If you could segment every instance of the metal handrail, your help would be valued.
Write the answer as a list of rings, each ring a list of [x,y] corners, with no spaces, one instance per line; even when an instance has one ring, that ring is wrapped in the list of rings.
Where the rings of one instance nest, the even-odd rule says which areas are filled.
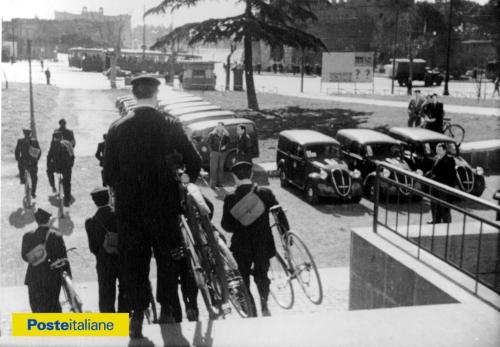
[[[500,222],[488,219],[472,211],[469,211],[446,200],[446,196],[454,196],[464,201],[475,203],[490,211],[500,213],[500,207],[494,204],[472,195],[422,176],[387,163],[378,163],[376,171],[373,229],[376,233],[379,225],[417,246],[417,258],[420,259],[420,250],[424,249],[450,266],[472,278],[475,282],[474,294],[478,295],[478,285],[480,284],[500,294],[498,278],[492,283],[483,279],[480,270],[481,248],[484,236],[483,231],[485,224],[500,232]],[[446,223],[446,235],[439,235],[439,237],[446,237],[444,241],[444,256],[434,249],[435,233],[435,224],[433,224],[429,248],[421,244],[422,230],[423,202],[420,203],[420,218],[418,230],[418,241],[415,241],[416,236],[410,237],[410,219],[411,215],[410,206],[412,196],[418,196],[429,201],[437,206],[441,205],[457,212],[464,216],[460,244],[459,262],[450,261],[448,251],[450,232],[450,223]],[[466,233],[466,223],[467,219],[475,221],[479,223],[476,251],[476,263],[463,265],[464,255],[464,248]],[[396,187],[397,198],[395,226],[390,225],[388,216],[389,210],[388,194],[385,195],[385,220],[379,219],[381,204],[381,185]],[[413,186],[409,187],[392,178],[397,175],[382,175],[385,169],[411,178],[414,183],[419,183],[422,188]],[[399,226],[399,212],[407,212],[406,236]],[[407,209],[401,209],[400,195],[407,200]],[[405,188],[410,192],[408,197],[401,194],[399,188]],[[435,196],[436,192],[440,192],[439,196]],[[441,194],[447,194],[441,199]]]

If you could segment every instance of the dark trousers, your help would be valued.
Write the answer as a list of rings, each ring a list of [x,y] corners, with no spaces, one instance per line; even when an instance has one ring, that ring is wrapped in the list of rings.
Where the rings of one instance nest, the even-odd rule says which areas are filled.
[[[40,282],[28,283],[28,290],[30,306],[33,313],[58,313],[63,312],[59,301],[59,297],[61,289],[61,281],[46,283]]]
[[[32,193],[34,194],[36,193],[37,183],[37,176],[38,168],[37,166],[27,167],[21,166],[18,162],[18,166],[20,178],[20,181],[23,185],[25,182],[25,171],[23,170],[27,170],[30,174],[32,183]]]
[[[180,259],[180,280],[181,290],[186,311],[190,309],[195,310],[197,317],[198,315],[198,307],[197,302],[198,288],[190,267],[188,258]]]
[[[451,215],[450,208],[436,202],[431,202],[431,209],[432,219],[434,223],[451,223]],[[437,198],[449,202],[451,201],[450,196],[444,192],[436,190],[433,190],[433,195]]]
[[[267,274],[270,266],[269,259],[253,259],[247,256],[236,254],[233,254],[238,265],[239,270],[244,282],[248,289],[250,289],[250,275],[253,275],[254,281],[257,287],[261,300],[261,304],[267,304],[268,297],[270,292],[269,285],[270,285],[270,281]],[[256,311],[255,306],[255,302],[252,295],[249,290],[251,301],[255,313]]]
[[[98,259],[96,268],[97,272],[99,292],[99,311],[102,313],[112,313],[116,312],[115,307],[117,283],[118,281],[118,312],[129,312],[126,302],[124,292],[124,288],[121,277],[119,260],[117,255],[110,255],[104,254]]]
[[[419,127],[421,123],[421,117],[417,115],[410,115],[408,121],[408,127]]]
[[[71,199],[71,186],[72,172],[72,168],[70,167],[66,168],[61,171],[62,177],[62,182],[64,195],[64,199],[68,200]],[[54,175],[56,171],[52,168],[47,168],[47,174],[50,186],[55,188],[55,180]]]

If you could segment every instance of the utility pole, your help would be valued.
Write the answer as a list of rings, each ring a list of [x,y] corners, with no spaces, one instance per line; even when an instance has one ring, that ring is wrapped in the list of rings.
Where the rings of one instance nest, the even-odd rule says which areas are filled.
[[[301,55],[301,89],[301,93],[305,92],[304,91],[304,49],[302,46]]]
[[[29,70],[29,91],[30,113],[30,125],[32,132],[32,134],[35,139],[37,138],[34,114],[33,90],[32,83],[32,77],[31,56],[31,39],[28,39],[27,43]]]
[[[142,58],[144,62],[146,55],[145,50],[146,52],[146,34],[145,19],[145,15],[144,17],[145,11],[145,6],[144,4],[143,15],[143,36],[142,41],[143,39],[142,49],[143,51]]]
[[[14,34],[14,20],[12,17],[11,22],[12,40],[12,51],[11,64],[14,64],[15,60],[15,55],[16,57],[15,51]]]
[[[393,50],[392,73],[391,72],[392,77],[391,90],[391,94],[394,94],[394,85],[396,62],[396,48],[398,36],[398,32],[399,14],[399,4],[398,0],[396,0],[395,4],[396,6],[396,17],[395,30],[393,46]]]
[[[443,95],[449,96],[449,91],[448,86],[450,74],[449,75],[450,64],[451,46],[452,24],[452,18],[453,0],[449,0],[449,17],[448,30],[447,45],[446,66],[445,81]]]

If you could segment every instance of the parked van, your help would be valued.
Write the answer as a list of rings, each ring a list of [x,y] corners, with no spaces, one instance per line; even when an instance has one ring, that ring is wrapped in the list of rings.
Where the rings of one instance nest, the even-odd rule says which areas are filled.
[[[193,123],[210,120],[221,120],[231,118],[238,118],[234,112],[227,110],[214,110],[212,111],[205,111],[197,113],[188,114],[179,116],[177,119],[185,126]]]
[[[223,122],[225,128],[229,131],[230,140],[224,166],[226,170],[229,170],[235,162],[236,158],[237,132],[236,133],[237,126],[241,124],[246,127],[247,133],[250,137],[252,146],[251,153],[253,159],[259,156],[258,139],[256,126],[253,121],[243,118],[228,118],[224,119],[211,120],[193,123],[186,126],[186,131],[191,138],[202,158],[202,164],[204,168],[209,168],[210,152],[209,145],[207,141],[210,132],[216,127],[219,122]]]

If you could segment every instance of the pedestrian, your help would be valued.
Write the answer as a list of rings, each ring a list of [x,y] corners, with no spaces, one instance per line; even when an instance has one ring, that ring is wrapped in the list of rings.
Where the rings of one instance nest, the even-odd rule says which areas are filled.
[[[142,74],[132,80],[132,92],[137,100],[137,106],[126,116],[116,121],[111,125],[107,134],[104,158],[104,179],[114,192],[121,262],[124,272],[124,279],[127,301],[132,311],[130,326],[130,337],[134,339],[142,337],[142,325],[145,311],[150,303],[149,275],[151,256],[153,250],[157,266],[157,301],[161,304],[160,323],[168,322],[178,301],[178,292],[179,262],[173,259],[172,252],[182,246],[182,237],[179,224],[180,204],[179,184],[177,178],[178,168],[185,166],[187,174],[193,182],[197,179],[201,168],[201,158],[178,121],[166,117],[156,109],[160,81],[154,77]]]
[[[407,83],[407,95],[412,95],[412,86],[413,88],[412,82],[412,78],[409,77]]]
[[[95,156],[99,163],[99,165],[102,169],[104,161],[105,144],[106,138],[106,134],[103,134],[103,141],[98,143],[97,150],[95,154]],[[106,186],[106,183],[104,179],[103,171],[101,168],[101,172],[102,182],[103,186]]]
[[[62,236],[53,230],[51,230],[51,214],[44,209],[38,208],[34,215],[38,225],[37,230],[25,233],[22,240],[22,258],[29,264],[25,276],[25,283],[28,287],[28,291],[30,306],[33,313],[58,313],[62,312],[61,306],[59,300],[62,281],[62,277],[59,271],[50,267],[50,263],[60,259],[67,258],[66,247]],[[63,268],[71,277],[71,270],[68,262]]]
[[[46,71],[45,69],[46,83],[48,85],[50,85],[51,73],[48,67],[47,67]]]
[[[44,69],[44,62],[43,57],[40,57],[41,70],[43,71]]]
[[[230,140],[229,134],[225,127],[223,122],[219,122],[215,128],[210,132],[207,140],[210,148],[210,185],[213,190],[217,187],[222,187],[223,174],[224,170],[224,165],[227,151]]]
[[[251,151],[252,147],[251,142],[251,138],[247,133],[245,125],[241,124],[237,126],[237,134],[238,136],[237,143],[236,162],[243,161],[252,162],[252,158]]]
[[[109,204],[110,200],[109,192],[107,188],[96,188],[90,194],[97,208],[97,210],[93,217],[89,218],[85,221],[85,227],[88,238],[90,252],[95,255],[99,298],[99,311],[102,313],[112,313],[116,312],[115,308],[116,294],[116,287],[118,281],[118,312],[129,312],[125,302],[120,260],[118,250],[118,234],[115,213]]]
[[[32,197],[36,198],[37,179],[38,167],[38,162],[41,156],[41,152],[39,144],[37,140],[31,137],[32,133],[31,129],[25,128],[23,130],[24,138],[18,139],[15,150],[15,158],[18,163],[18,167],[20,180],[20,184],[25,184],[25,171],[29,172],[32,183],[31,192]]]
[[[63,140],[69,141],[70,142],[72,147],[74,148],[76,144],[76,143],[73,131],[67,128],[66,125],[66,120],[64,119],[60,119],[59,122],[59,128],[58,128],[54,131],[57,131],[61,132]]]
[[[70,142],[66,140],[63,140],[62,133],[58,130],[54,133],[52,142],[47,157],[47,172],[50,184],[54,193],[57,191],[55,185],[54,176],[54,172],[62,174],[62,181],[64,196],[64,206],[69,207],[71,200],[71,190],[72,168],[74,164],[74,158],[75,160],[73,149]]]
[[[276,249],[270,225],[269,212],[270,207],[278,205],[276,198],[270,189],[261,187],[252,183],[252,164],[248,162],[238,162],[231,168],[236,184],[236,190],[225,197],[223,207],[223,213],[221,225],[227,232],[232,233],[231,244],[230,248],[237,263],[245,285],[250,289],[250,274],[252,274],[259,293],[261,304],[261,311],[263,316],[271,316],[267,302],[270,290],[269,289],[270,281],[267,275],[270,266],[269,259],[275,255]],[[253,307],[255,308],[255,303],[251,294],[250,294]]]
[[[184,76],[182,71],[179,75],[179,79],[178,77],[179,83],[179,89],[182,90],[183,90],[183,80]]]
[[[493,81],[494,85],[494,90],[492,95],[492,99],[495,95],[496,92],[500,97],[500,76],[497,76],[495,80]]]
[[[425,124],[425,128],[436,132],[443,133],[444,109],[443,103],[438,102],[438,97],[436,93],[434,93],[431,98],[431,102],[426,106],[426,116],[424,119]]]
[[[421,95],[421,91],[419,90],[415,90],[414,95],[410,100],[408,107],[408,127],[419,127],[421,123],[421,118],[422,108],[425,101],[425,100]]]
[[[257,74],[259,74],[260,76],[262,67],[261,63],[257,63],[256,66]]]
[[[445,143],[438,143],[436,146],[436,156],[434,164],[428,176],[433,180],[451,187],[455,186],[456,171],[455,170],[455,162],[454,158],[448,155]],[[432,201],[431,204],[432,221],[428,222],[429,224],[444,223],[451,223],[451,217],[450,208],[443,205],[437,202]],[[432,196],[449,203],[451,199],[450,195],[438,189],[433,189]]]

